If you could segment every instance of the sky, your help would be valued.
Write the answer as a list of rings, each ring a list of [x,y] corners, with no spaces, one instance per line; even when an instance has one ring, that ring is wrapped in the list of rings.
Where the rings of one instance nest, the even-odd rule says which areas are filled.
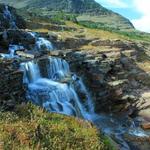
[[[137,29],[141,31],[148,32],[150,33],[150,0],[94,0],[99,3],[103,6],[116,12],[122,15],[127,18],[132,22],[136,29]]]

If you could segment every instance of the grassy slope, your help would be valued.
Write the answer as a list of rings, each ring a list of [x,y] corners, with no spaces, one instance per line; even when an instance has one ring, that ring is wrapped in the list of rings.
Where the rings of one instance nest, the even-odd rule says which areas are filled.
[[[96,128],[92,126],[89,122],[74,118],[58,114],[47,113],[42,109],[36,106],[30,104],[25,105],[25,104],[16,108],[15,112],[0,112],[0,149],[9,150],[9,149],[16,150],[44,149],[53,150],[84,150],[82,149],[89,150],[101,150],[110,149],[111,146],[108,138],[100,137],[100,135]]]

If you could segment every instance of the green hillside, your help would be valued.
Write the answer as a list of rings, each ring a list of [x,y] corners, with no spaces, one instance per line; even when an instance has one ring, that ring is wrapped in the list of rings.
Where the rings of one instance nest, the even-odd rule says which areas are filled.
[[[36,15],[39,15],[51,17],[51,16],[54,12],[56,13],[61,12],[75,14],[77,15],[77,20],[80,21],[90,21],[98,23],[107,24],[109,27],[123,30],[128,29],[134,29],[134,28],[131,22],[127,19],[116,13],[112,12],[112,11],[105,8],[93,0],[84,0],[86,1],[78,0],[35,0],[29,1],[31,0],[13,0],[15,1],[9,0],[0,0],[0,3],[4,3],[12,6],[16,8],[24,9],[31,13],[36,13]]]

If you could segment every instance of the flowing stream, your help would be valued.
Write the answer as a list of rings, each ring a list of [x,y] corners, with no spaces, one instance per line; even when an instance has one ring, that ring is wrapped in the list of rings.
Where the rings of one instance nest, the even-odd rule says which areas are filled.
[[[9,9],[7,5],[5,5],[5,9],[3,11],[3,18],[7,20],[9,23],[10,30],[11,29],[18,29],[17,25],[16,24],[14,18]]]

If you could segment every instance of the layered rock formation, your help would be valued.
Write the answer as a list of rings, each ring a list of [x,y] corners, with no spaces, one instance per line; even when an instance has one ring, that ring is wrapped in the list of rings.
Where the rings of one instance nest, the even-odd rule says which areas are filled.
[[[148,83],[149,75],[137,66],[136,62],[142,54],[144,50],[142,45],[139,45],[133,42],[117,40],[95,40],[91,42],[87,40],[85,43],[84,40],[78,40],[75,38],[74,40],[76,44],[72,41],[67,39],[63,42],[60,42],[59,48],[62,47],[63,49],[68,48],[72,48],[68,46],[72,44],[73,50],[55,52],[51,52],[51,55],[57,56],[61,56],[69,61],[73,71],[78,72],[80,76],[83,76],[84,80],[87,84],[95,100],[96,111],[99,112],[104,110],[107,111],[120,112],[125,112],[130,115],[137,111],[142,109],[146,102],[148,106],[148,98],[145,99],[142,95],[143,91],[148,90],[149,82]],[[79,49],[80,46],[87,45],[87,44],[98,47],[103,47],[103,50],[99,49],[95,50],[86,50]]]
[[[18,70],[19,64],[14,60],[1,60],[0,58],[0,109],[6,109],[8,110],[13,109],[16,105],[17,104],[23,101],[24,101],[24,95],[23,80],[23,72],[22,72]]]

